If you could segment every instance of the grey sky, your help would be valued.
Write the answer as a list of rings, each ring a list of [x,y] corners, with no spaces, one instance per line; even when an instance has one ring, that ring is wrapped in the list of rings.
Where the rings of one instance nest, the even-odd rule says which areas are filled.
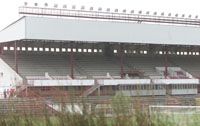
[[[43,6],[45,2],[49,2],[49,6],[53,6],[54,3],[58,3],[58,6],[63,6],[61,5],[66,4],[69,6],[76,5],[78,9],[81,5],[85,5],[87,10],[90,6],[97,7],[95,8],[101,7],[105,9],[109,7],[112,10],[116,8],[123,9],[141,11],[139,10],[145,11],[149,11],[152,13],[156,11],[159,13],[163,12],[168,13],[170,12],[175,15],[176,13],[183,14],[183,13],[187,15],[192,14],[194,18],[195,15],[200,15],[200,7],[199,9],[200,1],[198,0],[1,0],[0,3],[0,14],[1,18],[0,25],[0,29],[1,29],[19,18],[20,16],[18,13],[18,7],[24,3],[25,1],[28,2],[29,6],[36,2],[39,3],[39,6]]]

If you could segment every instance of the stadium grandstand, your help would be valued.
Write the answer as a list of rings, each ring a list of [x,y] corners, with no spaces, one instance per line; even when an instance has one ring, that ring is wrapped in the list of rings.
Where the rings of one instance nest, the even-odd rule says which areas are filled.
[[[171,14],[167,16],[155,14],[153,15],[139,13],[135,14],[133,10],[129,13],[125,10],[120,13],[117,9],[113,12],[103,11],[101,7],[96,12],[91,7],[89,11],[82,9],[76,9],[40,7],[29,7],[25,5],[19,8],[19,14],[23,15],[20,19],[14,22],[5,28],[0,32],[0,79],[2,99],[7,93],[7,97],[41,97],[44,99],[51,99],[62,94],[66,97],[72,93],[78,97],[89,97],[94,98],[97,96],[104,101],[121,92],[126,96],[136,97],[141,96],[146,104],[157,104],[166,105],[166,98],[169,98],[169,104],[178,104],[191,105],[194,98],[198,97],[200,72],[200,20],[197,18],[172,16]],[[182,101],[189,99],[188,103]]]

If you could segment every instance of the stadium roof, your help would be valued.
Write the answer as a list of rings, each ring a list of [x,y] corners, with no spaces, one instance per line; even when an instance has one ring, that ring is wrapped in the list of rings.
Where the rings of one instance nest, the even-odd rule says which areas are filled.
[[[14,22],[10,25],[3,29],[0,33],[0,43],[18,40],[22,40],[26,39],[30,40],[34,39],[35,40],[43,40],[66,41],[100,42],[135,43],[139,43],[144,44],[142,43],[159,44],[165,44],[188,45],[200,45],[200,27],[188,26],[180,26],[167,24],[163,25],[159,24],[152,24],[132,22],[104,21],[106,20],[85,20],[76,18],[76,19],[59,18],[41,17],[37,17],[25,16]]]

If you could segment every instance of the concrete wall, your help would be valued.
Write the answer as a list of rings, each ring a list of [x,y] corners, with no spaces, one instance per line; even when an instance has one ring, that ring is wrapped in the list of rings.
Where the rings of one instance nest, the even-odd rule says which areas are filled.
[[[197,94],[198,93],[197,89],[172,89],[172,93],[171,91],[172,95],[176,95],[187,94]]]
[[[1,59],[0,60],[0,94],[3,94],[1,93],[5,90],[3,89],[8,89],[15,88],[16,85],[19,85],[23,83],[23,79],[9,66]]]
[[[94,85],[94,80],[28,80],[28,84],[31,86],[90,86]]]
[[[122,92],[124,95],[129,96],[141,96],[156,95],[166,95],[166,90],[162,89],[163,90],[137,90],[123,91],[119,91],[117,92]]]

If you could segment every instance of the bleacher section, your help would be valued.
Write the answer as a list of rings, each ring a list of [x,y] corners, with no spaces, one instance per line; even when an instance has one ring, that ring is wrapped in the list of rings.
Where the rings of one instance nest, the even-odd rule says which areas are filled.
[[[108,72],[111,76],[120,76],[120,67],[119,58],[115,57],[107,57],[100,55],[89,55],[85,56],[79,55],[76,57],[76,61],[79,66],[90,76],[106,76]],[[129,69],[128,66],[124,66],[124,69],[127,70]]]
[[[45,77],[45,73],[51,77],[60,78],[67,78],[67,75],[70,75],[70,70],[69,53],[50,53],[44,52],[38,53],[20,53],[18,56],[18,63],[19,71],[20,75],[29,77],[32,76],[38,77],[41,76]],[[88,55],[90,54],[85,55],[80,53],[79,55],[78,53],[74,55],[75,60],[74,69],[75,77],[78,76],[83,78],[95,78],[96,76],[100,76],[105,77],[109,75],[116,78],[120,78],[120,61],[118,56],[113,56],[109,57],[102,55],[96,54]],[[163,75],[159,73],[156,69],[156,67],[165,67],[165,60],[163,55],[151,56],[153,55],[133,55],[131,56],[124,56],[124,71],[126,72],[132,70],[137,70],[143,72],[145,77],[158,77],[162,78]],[[183,70],[190,73],[196,77],[200,77],[200,60],[198,57],[190,56],[169,56],[168,59],[168,67],[179,67]],[[7,63],[14,69],[14,56],[13,52],[8,52],[10,53],[5,53],[1,56],[3,60]],[[181,74],[179,70],[176,75]]]
[[[171,62],[175,65],[180,67],[184,70],[188,72],[194,76],[194,77],[198,77],[199,79],[200,75],[200,58],[197,56],[174,56],[172,57],[173,56],[169,57],[170,61]]]
[[[138,55],[134,56],[129,56],[125,58],[125,64],[126,64],[132,69],[137,69],[141,71],[143,71],[145,76],[162,76],[156,71],[155,67],[163,66],[165,65],[164,60],[165,62],[164,57],[159,56],[155,57],[156,56],[142,55]],[[170,62],[168,65],[169,66],[171,66]]]
[[[22,76],[45,76],[45,72],[47,73],[51,76],[66,76],[70,74],[70,64],[68,58],[68,56],[64,56],[54,53],[56,54],[40,53],[42,54],[36,53],[38,54],[34,54],[22,53],[24,54],[19,54],[18,58],[18,62],[19,72]],[[2,57],[4,60],[6,62],[12,67],[14,68],[14,55],[12,54],[4,54],[6,55],[2,55]],[[79,75],[79,74],[75,69],[75,75]]]

